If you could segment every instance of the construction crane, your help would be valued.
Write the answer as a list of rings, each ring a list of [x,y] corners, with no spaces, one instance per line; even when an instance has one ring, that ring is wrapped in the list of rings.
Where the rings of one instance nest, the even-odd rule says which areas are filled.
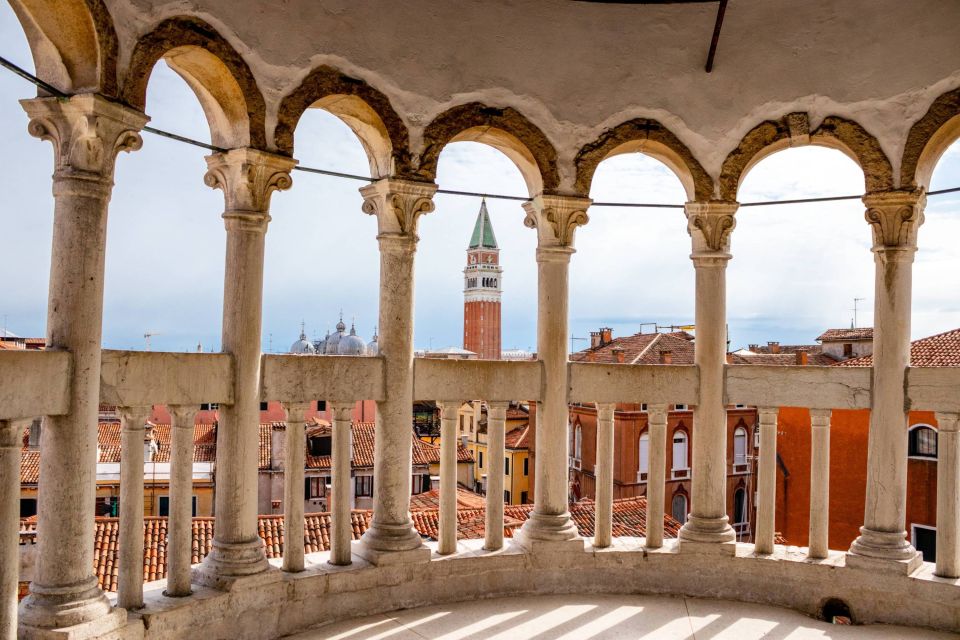
[[[151,350],[151,338],[154,336],[160,335],[160,332],[147,332],[143,334],[146,345],[146,350],[149,351]]]

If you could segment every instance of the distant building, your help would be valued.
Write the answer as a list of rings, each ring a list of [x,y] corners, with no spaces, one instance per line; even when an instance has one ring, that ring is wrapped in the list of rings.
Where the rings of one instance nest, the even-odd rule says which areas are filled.
[[[502,268],[499,263],[499,249],[484,199],[480,209],[467,251],[467,265],[464,271],[464,321],[463,348],[478,355],[482,359],[497,360],[501,358],[501,306]]]

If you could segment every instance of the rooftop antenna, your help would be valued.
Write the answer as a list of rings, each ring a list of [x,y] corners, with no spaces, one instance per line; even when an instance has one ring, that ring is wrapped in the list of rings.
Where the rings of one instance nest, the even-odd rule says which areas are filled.
[[[268,333],[268,353],[272,353],[273,352],[272,343],[272,333]]]
[[[161,335],[160,332],[146,332],[143,336],[145,340],[146,348],[147,351],[151,351],[151,338],[157,335]]]
[[[857,328],[857,323],[858,303],[866,300],[863,298],[859,298],[855,297],[853,300],[854,305],[852,310],[854,315],[853,314],[852,327],[850,328]]]
[[[571,336],[570,341],[571,339],[571,352],[575,352],[576,351],[574,343],[576,341],[584,341],[584,342],[588,341],[588,338],[586,338]]]

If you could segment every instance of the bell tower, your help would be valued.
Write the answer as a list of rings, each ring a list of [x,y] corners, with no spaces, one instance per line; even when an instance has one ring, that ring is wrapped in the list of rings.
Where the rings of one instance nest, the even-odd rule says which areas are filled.
[[[477,353],[481,359],[499,360],[501,356],[501,299],[502,269],[499,263],[499,250],[485,201],[483,199],[467,251],[467,265],[464,270],[464,328],[463,349]]]

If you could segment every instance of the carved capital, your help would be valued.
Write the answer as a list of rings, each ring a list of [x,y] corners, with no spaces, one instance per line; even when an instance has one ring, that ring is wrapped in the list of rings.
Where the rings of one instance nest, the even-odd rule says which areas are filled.
[[[730,235],[736,224],[735,215],[740,203],[720,201],[688,202],[685,206],[685,212],[688,223],[688,232],[692,239],[694,258],[706,254],[727,254],[730,246]]]
[[[52,142],[55,154],[55,180],[77,178],[111,184],[118,152],[138,150],[143,144],[139,132],[150,119],[143,113],[109,101],[96,94],[80,94],[66,99],[54,98],[37,98],[21,100],[21,105],[29,117],[28,132],[35,137]]]
[[[536,229],[538,234],[538,247],[543,248],[566,248],[573,249],[576,229],[590,221],[586,212],[593,200],[584,197],[541,194],[522,204],[526,214],[524,222],[525,226]]]
[[[363,199],[362,209],[364,213],[375,216],[378,221],[378,232],[380,236],[395,236],[408,237],[413,240],[417,240],[417,226],[419,217],[433,211],[435,207],[432,198],[438,186],[432,183],[385,178],[359,189]]]
[[[926,196],[924,189],[913,191],[891,191],[866,194],[862,199],[866,207],[865,218],[870,225],[873,236],[873,248],[875,252],[891,249],[900,250],[915,250],[917,245],[917,232],[924,219]]]
[[[135,406],[131,407],[119,407],[118,411],[120,414],[122,422],[122,428],[127,431],[131,430],[136,431],[144,431],[146,422],[149,418],[152,408],[151,406]]]
[[[208,168],[203,180],[208,187],[223,190],[225,201],[225,219],[244,225],[252,225],[251,230],[269,222],[268,213],[272,192],[289,189],[292,185],[291,172],[298,162],[292,159],[249,148],[242,148],[214,154],[206,157]]]

